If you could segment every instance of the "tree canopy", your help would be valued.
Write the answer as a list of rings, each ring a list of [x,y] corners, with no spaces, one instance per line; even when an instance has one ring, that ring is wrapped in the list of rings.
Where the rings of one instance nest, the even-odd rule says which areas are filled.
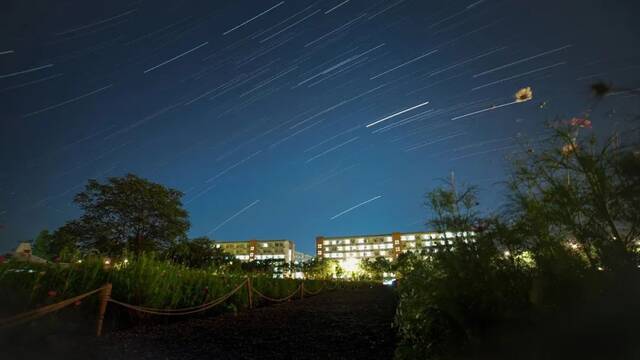
[[[80,219],[69,222],[62,228],[75,236],[79,245],[86,250],[94,249],[104,254],[117,255],[127,251],[137,255],[147,251],[165,250],[179,240],[185,238],[190,225],[187,211],[182,207],[181,198],[183,194],[179,191],[149,181],[132,174],[121,177],[111,177],[104,183],[90,179],[84,190],[75,196],[74,201],[84,212]]]

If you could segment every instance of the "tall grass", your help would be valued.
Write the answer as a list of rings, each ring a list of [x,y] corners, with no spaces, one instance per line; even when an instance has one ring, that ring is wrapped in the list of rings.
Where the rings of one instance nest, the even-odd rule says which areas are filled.
[[[215,269],[195,269],[157,259],[152,256],[145,255],[131,261],[115,263],[107,269],[100,258],[87,258],[81,263],[65,265],[42,265],[13,262],[0,265],[0,294],[0,316],[10,315],[75,296],[98,288],[109,282],[113,285],[112,298],[132,304],[150,307],[171,309],[194,306],[220,297],[230,292],[247,277],[243,274],[220,275]],[[269,297],[279,298],[287,296],[298,288],[301,280],[289,279],[276,279],[263,275],[252,277],[253,287]],[[227,300],[227,304],[235,308],[246,307],[249,300],[245,288]],[[314,292],[324,287],[327,282],[319,280],[305,280],[305,288]],[[344,283],[341,287],[351,287],[360,285]],[[94,297],[86,301],[96,301]],[[334,284],[327,287],[333,289]]]

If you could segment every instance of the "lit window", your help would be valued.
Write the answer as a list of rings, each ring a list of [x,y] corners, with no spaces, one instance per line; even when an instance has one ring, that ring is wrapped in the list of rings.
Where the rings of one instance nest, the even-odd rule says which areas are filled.
[[[385,238],[385,242],[392,242],[392,237],[388,236],[386,237]]]
[[[328,240],[324,240],[323,243],[325,245],[329,245],[330,243],[330,241]]]
[[[268,243],[262,243],[262,247],[268,247],[269,246]]]
[[[343,242],[343,244],[350,244],[350,239],[345,239],[341,242]]]

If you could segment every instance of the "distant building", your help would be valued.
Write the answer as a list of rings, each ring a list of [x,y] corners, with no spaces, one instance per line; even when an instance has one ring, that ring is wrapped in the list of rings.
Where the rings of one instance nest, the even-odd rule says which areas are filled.
[[[345,236],[331,237],[317,236],[316,241],[316,254],[319,259],[335,259],[341,261],[352,259],[357,260],[380,257],[392,260],[402,253],[409,252],[421,252],[426,253],[439,251],[441,247],[453,245],[453,241],[456,237],[466,239],[462,241],[474,241],[475,233],[471,232],[460,232],[456,233],[448,232],[443,233],[435,232],[419,232],[405,233],[395,232],[390,234]]]
[[[249,241],[217,242],[215,246],[221,248],[223,251],[232,255],[237,259],[243,261],[266,260],[280,260],[285,263],[292,263],[295,259],[295,244],[289,240],[247,240]]]
[[[26,242],[21,242],[18,246],[14,252],[10,254],[12,260],[16,261],[20,261],[34,263],[39,263],[44,264],[48,262],[48,261],[32,254],[32,247],[30,243]]]
[[[313,259],[315,257],[314,256],[300,252],[295,252],[294,262],[298,264],[304,263]]]

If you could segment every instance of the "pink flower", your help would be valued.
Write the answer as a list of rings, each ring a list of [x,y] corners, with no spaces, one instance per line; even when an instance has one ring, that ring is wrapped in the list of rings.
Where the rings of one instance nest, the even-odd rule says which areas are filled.
[[[49,297],[53,297],[57,296],[57,292],[54,290],[49,290],[47,294]]]
[[[571,119],[570,118],[569,123],[572,126],[574,126],[586,128],[591,128],[591,121],[587,119],[577,118],[575,117]]]

